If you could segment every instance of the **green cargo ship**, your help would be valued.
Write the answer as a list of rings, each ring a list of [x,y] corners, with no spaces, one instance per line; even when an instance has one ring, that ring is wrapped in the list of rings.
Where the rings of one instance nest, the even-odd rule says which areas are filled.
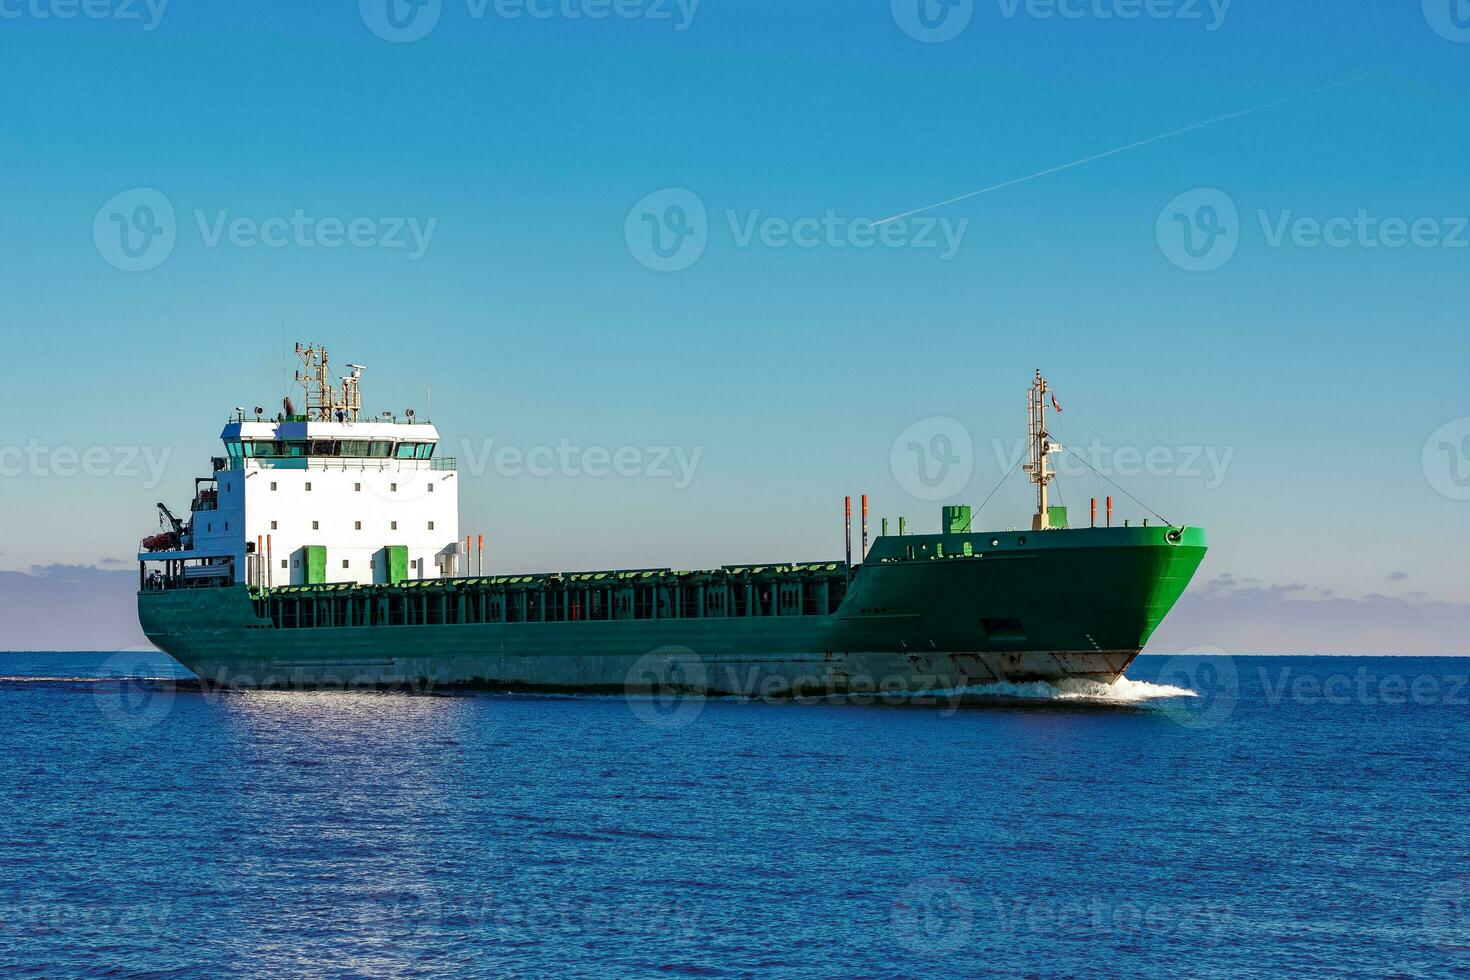
[[[458,537],[456,462],[437,456],[438,430],[412,417],[363,419],[357,387],[361,366],[333,386],[325,349],[297,346],[304,363],[305,412],[288,403],[273,420],[238,410],[222,434],[227,452],[197,484],[187,520],[160,506],[167,526],[140,550],[139,616],[147,638],[209,684],[234,687],[451,687],[570,692],[684,691],[713,695],[768,696],[952,691],[997,682],[1087,680],[1110,683],[1120,677],[1189,583],[1206,550],[1202,529],[1176,526],[1068,527],[1064,509],[1047,505],[1053,444],[1046,433],[1046,383],[1038,374],[1029,394],[1031,442],[1027,472],[1038,490],[1031,530],[972,532],[969,507],[944,507],[940,533],[865,536],[856,562],[848,558],[828,562],[730,566],[699,571],[656,569],[521,575],[485,574],[483,542]]]

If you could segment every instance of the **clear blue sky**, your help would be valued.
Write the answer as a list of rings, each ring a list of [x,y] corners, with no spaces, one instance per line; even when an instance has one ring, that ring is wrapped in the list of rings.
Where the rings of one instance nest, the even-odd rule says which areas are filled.
[[[498,568],[689,565],[838,555],[841,494],[870,492],[877,513],[935,526],[939,502],[914,499],[889,466],[894,437],[917,419],[953,416],[974,436],[973,477],[945,501],[980,503],[1001,475],[990,440],[1020,435],[1030,371],[1045,369],[1065,409],[1057,430],[1069,444],[1232,452],[1222,480],[1173,472],[1118,480],[1172,520],[1208,526],[1214,549],[1203,573],[1325,591],[1470,602],[1470,504],[1439,491],[1420,458],[1431,432],[1470,413],[1470,238],[1464,149],[1470,144],[1470,10],[1426,3],[1164,3],[1128,20],[1129,0],[1070,0],[1071,18],[1003,0],[976,3],[958,35],[932,44],[903,2],[768,2],[619,0],[629,17],[586,18],[598,0],[558,0],[547,19],[444,0],[426,37],[400,44],[375,35],[373,2],[220,4],[172,0],[157,18],[144,4],[92,0],[107,17],[58,18],[68,0],[0,0],[0,215],[0,326],[5,338],[2,445],[171,451],[161,487],[129,474],[63,476],[47,465],[0,478],[1,569],[128,558],[160,498],[182,505],[233,405],[279,404],[282,336],[328,343],[336,360],[366,363],[365,399],[375,409],[427,408],[426,385],[450,453],[469,445],[679,446],[703,451],[689,487],[661,478],[465,475],[463,529],[490,534]],[[729,218],[883,218],[1211,120],[1215,123],[933,210],[928,216],[968,224],[953,258],[927,249],[743,246]],[[426,249],[209,245],[210,223],[287,216],[435,221]],[[704,254],[678,272],[647,269],[624,236],[634,204],[663,188],[687,188],[708,213]],[[93,236],[109,198],[136,188],[156,188],[176,212],[174,249],[148,272],[117,269]],[[1210,272],[1181,269],[1166,204],[1198,188],[1219,188],[1238,212],[1235,253]],[[1346,248],[1271,239],[1282,222],[1356,217],[1414,221],[1459,244],[1389,246],[1354,232]],[[1028,488],[1013,479],[979,522],[1003,527],[1028,520]],[[1075,519],[1099,484],[1076,476],[1062,482]],[[1207,222],[1197,194],[1177,207],[1188,221]]]

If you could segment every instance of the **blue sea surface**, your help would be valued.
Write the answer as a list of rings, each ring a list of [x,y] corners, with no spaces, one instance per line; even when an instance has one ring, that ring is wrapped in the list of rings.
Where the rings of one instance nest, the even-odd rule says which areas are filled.
[[[842,705],[477,694],[203,692],[161,654],[0,654],[0,974],[145,976],[754,975],[857,977],[988,975],[1466,975],[1470,970],[1470,667],[1468,659],[1141,657],[1117,689],[1005,687],[972,691],[959,702]]]

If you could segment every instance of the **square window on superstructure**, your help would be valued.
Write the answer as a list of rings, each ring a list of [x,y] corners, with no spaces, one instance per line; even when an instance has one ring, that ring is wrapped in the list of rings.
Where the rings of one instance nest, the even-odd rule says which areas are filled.
[[[292,568],[299,568],[300,564],[299,559],[292,559]]]
[[[394,482],[390,484],[390,492],[397,492],[397,484],[398,483]]]
[[[312,482],[308,481],[304,483],[304,488],[306,492],[310,492],[312,489]]]
[[[362,523],[359,519],[359,521],[354,521],[356,530],[362,530]]]
[[[354,483],[354,492],[360,492],[362,488],[362,484],[359,482]]]
[[[428,492],[434,492],[435,488],[435,484],[429,483],[427,486]]]
[[[276,482],[272,481],[269,485],[270,491],[277,491],[278,487]]]
[[[312,524],[312,530],[319,530],[319,521],[313,519]]]
[[[281,568],[284,569],[288,568],[288,559],[282,559],[280,565]]]
[[[349,560],[343,559],[342,563],[342,567],[345,569],[349,568]]]
[[[278,530],[278,521],[272,520],[270,523],[270,528],[273,530]]]
[[[398,521],[390,521],[390,530],[398,530]]]
[[[427,529],[432,532],[435,528],[435,524],[432,520],[427,523]]]

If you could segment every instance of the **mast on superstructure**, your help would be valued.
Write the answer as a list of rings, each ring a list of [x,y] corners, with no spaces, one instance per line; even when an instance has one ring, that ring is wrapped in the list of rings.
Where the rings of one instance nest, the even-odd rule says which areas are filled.
[[[1056,476],[1049,470],[1048,455],[1059,448],[1051,443],[1046,430],[1046,405],[1048,385],[1038,368],[1028,394],[1028,429],[1029,461],[1024,468],[1029,476],[1029,481],[1037,485],[1037,509],[1033,517],[1033,530],[1045,530],[1051,527],[1048,502],[1048,485]]]
[[[295,381],[302,385],[306,394],[305,413],[308,420],[358,422],[361,408],[359,383],[363,365],[351,364],[352,374],[343,377],[340,392],[331,382],[328,353],[324,346],[296,344],[295,350],[306,368],[295,373]]]

